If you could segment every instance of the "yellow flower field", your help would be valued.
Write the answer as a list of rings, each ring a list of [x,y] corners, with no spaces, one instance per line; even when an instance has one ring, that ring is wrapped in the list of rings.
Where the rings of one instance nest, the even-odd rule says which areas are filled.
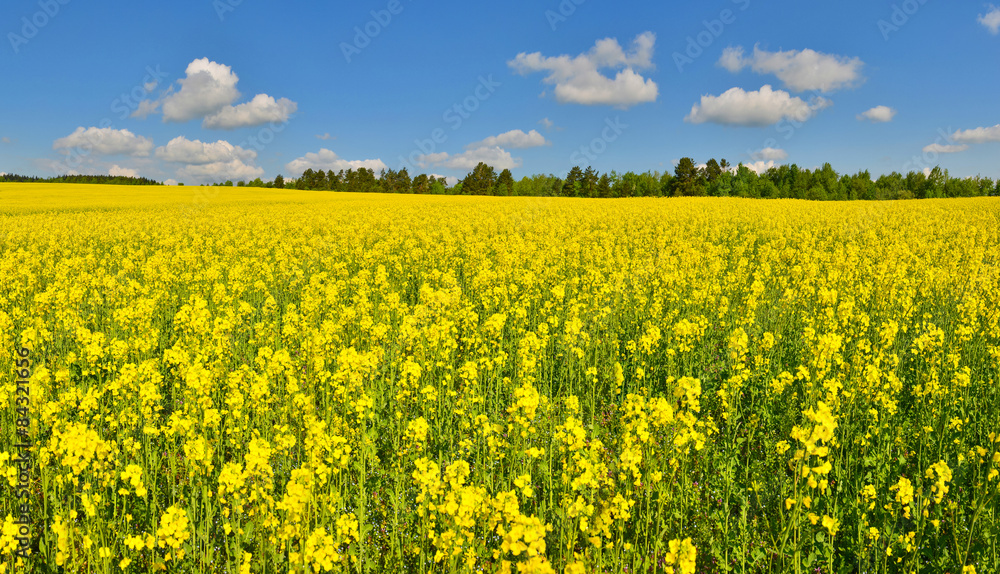
[[[596,200],[362,195],[249,189],[0,184],[0,431],[1,515],[0,572],[679,572],[994,572],[1000,563],[1000,385],[1000,203],[995,199],[860,203],[703,199]],[[31,527],[27,542],[18,541],[24,517]]]

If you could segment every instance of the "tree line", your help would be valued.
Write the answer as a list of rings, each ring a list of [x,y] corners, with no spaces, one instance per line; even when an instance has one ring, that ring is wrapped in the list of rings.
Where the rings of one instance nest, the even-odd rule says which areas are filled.
[[[515,180],[508,168],[501,171],[481,162],[453,187],[444,178],[422,173],[412,178],[407,169],[384,169],[378,174],[367,168],[342,170],[338,172],[308,169],[297,179],[285,179],[280,173],[274,180],[228,181],[213,185],[365,193],[387,193],[604,198],[702,196],[759,198],[788,198],[814,200],[878,200],[1000,196],[1000,179],[995,181],[988,177],[955,178],[938,166],[926,172],[911,171],[905,175],[896,172],[873,179],[868,169],[852,175],[838,174],[828,163],[814,170],[800,168],[795,164],[774,166],[760,174],[741,164],[733,166],[725,160],[712,159],[700,166],[690,157],[680,159],[673,171],[619,172],[600,173],[591,167],[574,166],[564,177],[540,174]],[[132,185],[163,185],[148,178],[99,175],[69,175],[47,178],[0,174],[0,182],[88,183]]]
[[[873,179],[868,169],[852,175],[838,174],[828,162],[815,170],[799,168],[796,164],[775,166],[759,174],[742,164],[733,166],[725,160],[711,160],[699,167],[693,158],[681,158],[673,172],[648,171],[643,173],[599,173],[591,167],[574,167],[563,177],[552,175],[536,175],[515,180],[507,168],[498,173],[493,167],[481,162],[456,185],[448,187],[444,179],[424,174],[411,178],[407,170],[382,170],[378,178],[370,168],[337,172],[307,169],[299,179],[264,184],[258,179],[248,185],[287,187],[303,190],[321,190],[354,192],[602,198],[704,196],[760,198],[788,198],[814,200],[878,200],[1000,196],[1000,181],[985,177],[954,178],[938,166],[926,172],[911,171],[905,175],[896,172]]]
[[[34,176],[24,176],[16,174],[0,174],[0,182],[9,182],[54,183],[96,184],[115,185],[163,185],[163,183],[143,177],[114,176],[106,175],[64,175],[47,178],[41,178]]]
[[[445,178],[422,174],[411,178],[407,170],[382,170],[377,177],[374,170],[366,168],[343,170],[338,172],[317,170],[309,168],[297,179],[286,180],[280,173],[273,181],[264,182],[259,177],[249,182],[238,181],[234,184],[231,180],[213,185],[222,186],[251,187],[364,193],[400,193],[423,194],[443,194],[454,193],[454,189],[449,190]]]

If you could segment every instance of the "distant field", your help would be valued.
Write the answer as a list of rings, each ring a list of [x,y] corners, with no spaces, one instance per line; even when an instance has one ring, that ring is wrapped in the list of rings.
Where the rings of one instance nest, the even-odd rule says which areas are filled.
[[[61,211],[85,209],[112,209],[132,207],[203,205],[209,203],[269,201],[298,201],[316,198],[321,192],[274,189],[226,187],[176,186],[134,186],[36,183],[0,183],[0,213],[20,213],[44,211]]]
[[[1000,474],[1000,200],[990,199],[819,203],[778,200],[698,199],[595,200],[334,194],[266,189],[0,184],[0,469],[8,483],[0,500],[0,571],[175,572],[834,572],[993,572],[1000,559],[997,494]],[[30,473],[18,472],[18,418],[29,425]],[[16,563],[18,519],[30,521],[33,557]],[[17,411],[21,377],[32,399],[26,411]],[[29,352],[30,370],[14,368],[21,348]],[[31,509],[15,507],[16,491],[25,491]]]

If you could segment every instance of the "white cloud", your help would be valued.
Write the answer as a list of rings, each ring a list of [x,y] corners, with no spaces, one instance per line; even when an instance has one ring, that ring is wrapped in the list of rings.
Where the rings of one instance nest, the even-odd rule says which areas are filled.
[[[264,170],[260,167],[249,165],[239,159],[233,159],[229,161],[222,161],[203,164],[187,165],[178,170],[177,174],[181,179],[192,180],[199,183],[217,182],[227,180],[251,180],[264,175]]]
[[[538,124],[542,125],[546,130],[550,130],[554,128],[555,127],[555,123],[548,118],[546,117],[539,121]]]
[[[316,135],[316,138],[322,140],[326,141],[327,140],[335,139],[335,137],[331,136],[329,132],[325,132],[327,133],[320,135]]]
[[[990,4],[990,11],[983,15],[979,15],[978,22],[984,26],[994,35],[1000,34],[1000,8]]]
[[[534,129],[527,133],[519,129],[506,132],[497,136],[491,136],[479,142],[475,142],[466,146],[466,150],[471,150],[486,147],[502,147],[520,149],[551,145],[551,142],[547,141],[544,136]]]
[[[264,175],[264,170],[253,164],[258,152],[240,147],[223,140],[208,143],[179,136],[155,150],[156,158],[170,163],[185,164],[176,172],[177,178],[201,184],[229,180],[250,180]]]
[[[898,111],[888,106],[880,105],[868,110],[856,116],[859,121],[863,121],[867,120],[873,123],[882,123],[889,122],[894,118]]]
[[[259,94],[249,102],[234,106],[226,106],[204,119],[203,127],[209,129],[233,129],[257,126],[267,123],[285,123],[289,117],[297,111],[297,104],[286,98],[282,98],[278,100],[265,94]]]
[[[461,170],[473,170],[481,161],[499,170],[519,168],[521,164],[520,158],[513,158],[509,152],[497,146],[492,147],[481,147],[469,150],[459,154],[453,155],[443,152],[418,156],[417,161],[421,168],[431,165]]]
[[[635,71],[652,68],[652,56],[654,51],[655,33],[646,32],[634,38],[631,53],[626,53],[615,38],[600,39],[589,52],[573,57],[566,55],[547,57],[538,52],[530,54],[521,53],[507,64],[522,75],[541,71],[548,72],[545,83],[555,85],[555,96],[558,102],[588,105],[609,105],[625,108],[636,104],[656,101],[658,94],[657,84],[650,79],[643,77]],[[615,77],[611,78],[601,73],[602,69],[618,70]]]
[[[957,132],[951,135],[951,139],[958,142],[973,143],[1000,142],[1000,124],[990,127],[981,127]]]
[[[761,127],[771,125],[785,119],[803,122],[811,118],[816,112],[829,106],[831,102],[821,97],[816,97],[812,104],[781,90],[773,90],[770,85],[765,85],[758,91],[747,92],[736,86],[718,96],[707,95],[701,97],[701,104],[695,104],[685,121],[697,124],[708,122],[726,125],[755,126]]]
[[[733,73],[739,73],[747,64],[744,59],[744,49],[741,47],[735,47],[731,46],[724,49],[723,53],[717,64],[722,67]]]
[[[439,152],[435,153],[418,155],[420,166],[425,167],[429,164],[440,164],[450,157],[447,152]]]
[[[745,57],[743,47],[727,47],[717,64],[734,73],[748,67],[758,74],[774,74],[790,89],[798,92],[810,90],[820,91],[825,93],[855,86],[862,80],[861,71],[864,64],[860,59],[817,52],[810,49],[770,52],[755,46],[753,56]]]
[[[174,186],[178,185],[178,181],[174,179],[170,178],[172,179],[167,179],[162,183],[167,186]]]
[[[286,164],[286,169],[292,177],[298,178],[307,169],[328,171],[332,170],[336,172],[343,170],[367,168],[373,170],[377,176],[384,169],[388,169],[387,165],[380,159],[352,160],[345,160],[341,158],[333,151],[324,148],[315,153],[309,153]]]
[[[5,137],[0,138],[0,142],[7,144],[8,144],[12,143],[12,140],[8,137],[5,136]]]
[[[140,157],[148,157],[154,146],[152,139],[136,135],[126,129],[101,128],[93,127],[88,128],[78,127],[73,133],[66,137],[55,140],[53,150],[70,150],[76,148],[86,151],[103,155],[124,155]]]
[[[777,166],[776,162],[772,160],[768,161],[759,160],[752,163],[742,164],[749,169],[759,174],[766,172],[769,169]]]
[[[193,61],[187,66],[185,78],[179,79],[180,89],[170,86],[159,100],[143,100],[130,117],[143,119],[162,110],[163,122],[184,122],[201,118],[203,128],[228,130],[256,126],[271,122],[284,123],[297,111],[297,103],[286,98],[276,99],[266,94],[258,94],[249,102],[233,105],[240,96],[237,86],[239,78],[229,66],[202,58]],[[155,82],[143,86],[148,92],[156,87]]]
[[[178,92],[169,95],[164,99],[162,107],[164,121],[183,122],[213,114],[236,101],[240,94],[236,87],[239,78],[228,66],[203,58],[192,61],[186,69],[186,77],[179,80],[181,88]]]
[[[167,145],[157,148],[155,154],[157,158],[169,162],[196,165],[204,165],[237,161],[245,163],[255,160],[258,152],[233,145],[223,139],[212,143],[205,143],[198,140],[189,140],[182,135],[170,141]]]
[[[957,153],[965,151],[970,147],[964,144],[958,145],[947,145],[935,143],[924,147],[922,151],[926,153],[939,153],[943,154],[952,153]]]
[[[139,177],[139,174],[136,170],[118,166],[120,165],[114,164],[109,170],[109,175],[117,177],[119,176],[124,177]]]
[[[131,112],[130,117],[144,119],[150,115],[158,112],[160,105],[161,107],[162,102],[157,100],[142,100],[135,111]]]
[[[756,151],[751,154],[751,159],[755,160],[776,161],[782,161],[788,158],[788,154],[785,150],[769,147]]]

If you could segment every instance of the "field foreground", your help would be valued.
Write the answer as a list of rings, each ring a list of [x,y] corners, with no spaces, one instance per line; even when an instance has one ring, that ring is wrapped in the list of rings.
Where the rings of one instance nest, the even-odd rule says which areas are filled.
[[[546,572],[995,572],[1000,562],[1000,386],[1000,201],[992,199],[859,203],[693,199],[586,200],[362,195],[207,188],[116,188],[7,184],[0,186],[0,472],[7,477],[0,486],[0,573],[5,572]],[[20,520],[30,521],[31,557],[18,559]]]

